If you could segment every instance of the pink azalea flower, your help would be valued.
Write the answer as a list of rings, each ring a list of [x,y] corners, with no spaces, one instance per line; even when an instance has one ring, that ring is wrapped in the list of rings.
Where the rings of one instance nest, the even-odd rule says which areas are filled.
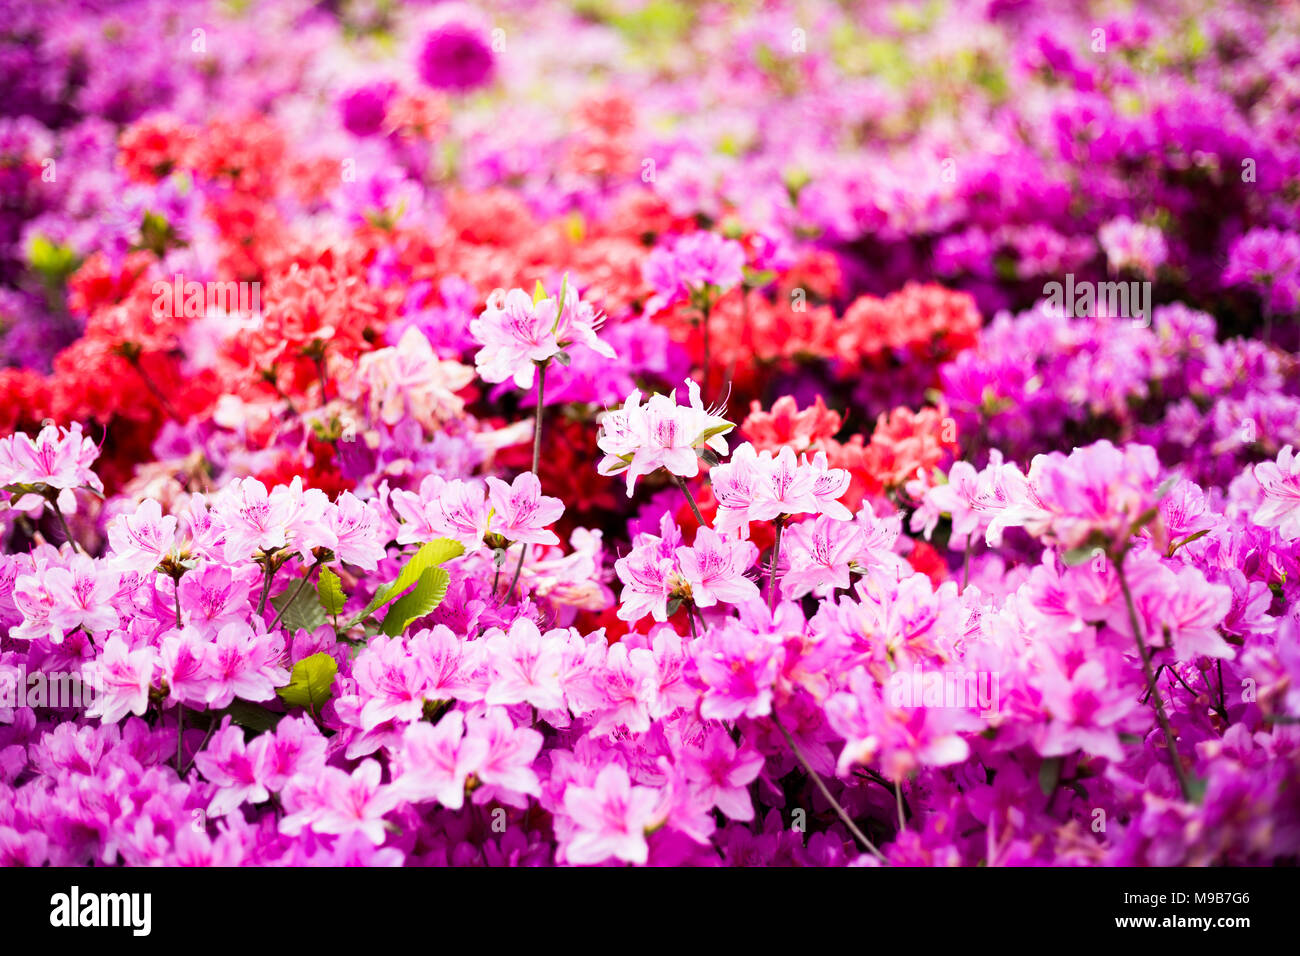
[[[1009,506],[991,525],[988,535],[993,544],[994,528],[1021,525],[1032,535],[1041,536],[1064,549],[1076,548],[1093,538],[1112,543],[1127,540],[1139,518],[1158,506],[1159,463],[1152,447],[1131,444],[1122,449],[1105,440],[1083,448],[1077,448],[1068,456],[1058,452],[1036,456],[1031,463],[1022,499]]]
[[[464,803],[466,781],[481,765],[488,751],[487,741],[477,736],[465,736],[465,719],[462,711],[451,711],[443,716],[436,725],[420,722],[409,725],[403,733],[400,746],[394,756],[394,791],[403,799],[415,802],[434,800],[450,810],[460,809]]]
[[[118,586],[118,574],[101,568],[95,560],[83,554],[73,554],[66,568],[52,567],[46,570],[43,583],[51,602],[49,612],[50,638],[53,643],[60,643],[66,634],[80,627],[93,635],[117,626],[119,622],[118,614],[109,601]]]
[[[865,549],[865,537],[862,527],[855,522],[837,520],[822,514],[813,521],[803,521],[788,527],[782,542],[782,556],[789,568],[781,578],[782,595],[788,599],[797,599],[808,593],[824,596],[837,589],[850,587],[852,567]]]
[[[363,836],[377,847],[386,840],[383,817],[401,802],[393,787],[381,784],[381,766],[376,760],[365,760],[350,774],[336,767],[326,766],[310,785],[305,787],[291,786],[284,793],[284,807],[290,812],[280,823],[280,831],[292,837],[306,827],[318,833],[346,836],[356,833]]]
[[[699,682],[705,687],[700,706],[700,715],[706,719],[735,720],[742,716],[761,717],[771,713],[774,685],[782,667],[784,650],[777,636],[755,633],[748,627],[736,621],[729,621],[721,626],[711,627],[694,648],[695,667]]]
[[[184,574],[179,586],[180,604],[185,621],[211,634],[227,624],[247,620],[251,612],[250,597],[255,582],[251,576],[234,573],[226,567],[207,565]]]
[[[759,592],[755,583],[744,576],[758,555],[758,550],[751,542],[740,540],[731,541],[720,536],[710,528],[701,526],[691,547],[679,547],[676,552],[682,576],[690,587],[691,600],[698,607],[710,607],[720,602],[738,604],[758,596]]]
[[[97,717],[104,723],[115,723],[127,714],[143,715],[148,706],[148,699],[158,658],[158,651],[149,645],[132,650],[120,633],[115,633],[106,641],[99,657],[83,666],[85,678],[96,690],[96,699],[87,712],[87,717]]]
[[[630,554],[615,561],[615,572],[624,585],[617,617],[633,623],[648,614],[658,621],[667,621],[667,602],[676,582],[677,566],[673,558],[663,556],[656,541],[635,544]]]
[[[594,736],[625,732],[633,734],[643,733],[650,728],[650,710],[654,702],[657,679],[657,666],[653,655],[645,648],[630,648],[622,642],[609,646],[602,668],[594,674],[595,688],[601,698],[591,732]]]
[[[206,810],[212,816],[222,816],[238,808],[245,803],[258,804],[269,799],[270,793],[260,780],[255,767],[255,761],[245,744],[245,735],[243,729],[231,723],[228,717],[223,720],[221,729],[213,736],[207,747],[195,757],[195,766],[206,779],[218,786]]]
[[[965,760],[971,751],[961,733],[979,730],[984,724],[973,711],[961,707],[902,705],[892,703],[862,667],[852,672],[847,689],[835,694],[826,702],[825,711],[830,726],[847,740],[838,760],[837,772],[845,776],[857,764],[876,764],[887,779],[899,781],[921,766],[948,766]]]
[[[747,539],[749,535],[749,527],[760,488],[766,479],[763,469],[759,466],[755,449],[748,441],[737,447],[730,460],[713,467],[710,472],[710,479],[717,504],[714,526],[716,530],[724,534],[734,534]]]
[[[162,640],[159,650],[159,663],[162,677],[168,688],[168,699],[180,703],[194,705],[206,704],[210,683],[206,661],[208,642],[204,636],[196,627],[187,626],[182,629],[169,632]]]
[[[373,502],[364,502],[350,492],[343,492],[325,512],[325,522],[337,541],[333,549],[340,561],[374,573],[377,569],[378,563],[386,557],[385,545],[390,536],[388,522]]]
[[[132,570],[143,573],[153,569],[174,549],[178,522],[176,517],[162,514],[159,502],[151,498],[140,503],[132,515],[120,514],[108,526],[108,538],[115,561],[125,570]]]
[[[18,484],[37,484],[58,490],[57,503],[59,510],[65,514],[76,513],[77,507],[73,489],[84,487],[103,493],[103,484],[91,469],[100,449],[89,437],[83,436],[81,424],[74,422],[69,429],[47,424],[34,440],[22,432],[0,439],[0,487]],[[14,506],[22,509],[31,503],[21,499]]]
[[[396,539],[399,544],[423,543],[438,537],[448,537],[460,541],[470,553],[482,549],[482,539],[488,528],[491,513],[481,481],[456,479],[448,481],[436,475],[429,475],[421,483],[418,494],[400,489],[393,491],[389,499],[394,511],[403,522],[398,529]]]
[[[211,707],[220,708],[229,705],[235,697],[254,702],[273,699],[276,688],[288,684],[290,673],[280,666],[284,651],[283,639],[276,633],[258,634],[246,622],[235,622],[223,626],[206,649],[206,669],[211,682],[208,692],[208,702]]]
[[[980,530],[980,515],[974,506],[979,484],[979,473],[967,461],[955,461],[948,474],[946,483],[932,485],[925,489],[921,505],[913,513],[910,524],[913,531],[922,530],[928,540],[942,515],[951,517],[951,531],[949,540],[958,546],[963,545],[967,538]]]
[[[716,807],[731,819],[745,822],[753,819],[754,813],[748,786],[757,777],[765,762],[764,756],[747,744],[738,747],[725,730],[715,726],[708,733],[699,749],[685,749],[683,759],[687,776],[691,783],[691,790],[696,799],[709,807]]]
[[[615,357],[614,350],[595,335],[601,319],[589,304],[581,302],[575,289],[568,286],[566,277],[564,306],[562,310],[557,296],[536,300],[522,289],[513,289],[506,293],[496,292],[489,298],[484,312],[470,323],[470,333],[482,347],[475,357],[476,371],[486,382],[497,383],[512,379],[518,388],[527,389],[533,385],[536,364],[546,362],[565,349],[575,344],[587,347],[610,359]]]
[[[793,450],[788,446],[782,446],[778,455],[774,459],[769,452],[762,452],[756,461],[767,479],[758,484],[754,503],[750,513],[751,520],[770,520],[782,515],[790,515],[820,511],[820,503],[814,495],[814,476],[811,469],[800,465]]]
[[[468,642],[458,636],[445,625],[439,624],[430,629],[420,630],[411,635],[407,642],[408,651],[423,675],[423,692],[425,700],[459,700],[471,702],[482,699],[486,680],[479,677],[483,669],[480,664],[486,642],[479,641]]]
[[[1237,655],[1218,630],[1233,607],[1233,591],[1228,585],[1208,583],[1201,571],[1193,567],[1184,567],[1175,572],[1175,579],[1166,595],[1166,609],[1161,622],[1168,631],[1175,656],[1182,661],[1190,661],[1202,656],[1215,658],[1232,659]]]
[[[1049,718],[1041,727],[1036,744],[1039,753],[1046,757],[1063,756],[1079,750],[1119,761],[1124,758],[1117,733],[1126,729],[1126,718],[1141,708],[1131,685],[1127,686],[1114,678],[1120,669],[1114,650],[1092,648],[1088,659],[1069,660],[1058,654],[1041,654],[1042,668],[1031,680],[1042,695],[1041,705]]]
[[[560,682],[563,643],[557,638],[564,636],[562,631],[550,631],[544,637],[533,621],[527,618],[520,618],[513,622],[508,632],[495,629],[486,633],[483,638],[495,674],[484,701],[490,705],[506,705],[526,703],[543,711],[562,707],[564,703],[563,689]]]
[[[547,361],[561,350],[555,333],[557,305],[554,299],[544,299],[537,303],[523,290],[517,288],[503,294],[498,292],[489,297],[485,311],[470,323],[470,333],[482,347],[475,357],[476,371],[486,382],[499,383],[513,378],[516,386],[522,389],[530,388],[534,381],[535,363]]]
[[[474,772],[481,785],[472,793],[475,804],[483,804],[496,800],[521,809],[528,806],[528,797],[541,795],[541,783],[532,765],[541,749],[544,739],[542,733],[527,727],[516,727],[503,707],[489,707],[484,715],[470,715],[467,725],[467,734],[483,743],[483,753]]]
[[[628,496],[632,495],[636,478],[663,468],[677,476],[692,477],[698,474],[698,453],[707,449],[720,456],[728,453],[724,435],[735,426],[703,406],[699,387],[693,380],[687,379],[689,404],[684,406],[677,403],[675,390],[668,395],[655,394],[642,406],[640,390],[633,390],[621,409],[603,413],[598,446],[605,455],[598,467],[599,474],[610,476],[627,472]]]
[[[644,831],[654,824],[660,794],[652,788],[633,785],[626,770],[620,764],[609,764],[600,771],[592,787],[569,785],[564,792],[563,809],[576,828],[564,848],[565,859],[574,864],[596,864],[612,858],[635,864],[646,863],[649,850]]]
[[[1300,456],[1293,454],[1292,446],[1287,445],[1280,452],[1276,462],[1267,461],[1254,465],[1254,475],[1263,492],[1263,500],[1253,518],[1255,523],[1264,527],[1275,527],[1285,539],[1300,538]]]
[[[303,490],[301,477],[296,477],[289,486],[278,485],[269,492],[261,482],[254,478],[237,479],[228,486],[217,509],[224,525],[225,536],[224,553],[226,562],[232,564],[250,557],[258,550],[273,551],[290,546],[306,560],[310,560],[310,550],[315,547],[336,548],[338,540],[326,523],[325,514],[330,504],[328,498],[318,489]]]
[[[363,704],[360,715],[362,729],[369,731],[388,721],[413,722],[422,716],[428,681],[426,674],[418,662],[408,651],[402,638],[379,635],[371,640],[356,658],[353,672]]]
[[[509,541],[540,544],[559,544],[559,538],[545,527],[560,518],[564,511],[564,503],[558,498],[541,495],[541,483],[533,472],[523,472],[509,485],[494,476],[486,478],[492,510],[489,529]]]
[[[489,507],[486,501],[484,486],[478,482],[455,479],[442,485],[437,497],[427,508],[429,521],[437,536],[451,537],[465,545],[467,551],[472,552],[483,548],[482,539],[489,526]]]
[[[274,732],[260,734],[249,745],[248,751],[253,761],[255,777],[271,792],[279,792],[292,784],[307,784],[325,769],[327,741],[313,721],[306,717],[285,717],[278,722]]]

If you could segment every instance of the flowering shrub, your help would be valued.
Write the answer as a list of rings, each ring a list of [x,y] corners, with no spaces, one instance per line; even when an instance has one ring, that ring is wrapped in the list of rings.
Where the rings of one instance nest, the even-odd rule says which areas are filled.
[[[198,3],[19,4],[5,40],[0,119],[0,863],[32,865],[1174,865],[1295,863],[1300,857],[1300,332],[1300,235],[1296,12],[1286,5],[1186,2],[1128,8],[957,0],[910,11],[867,3],[437,4]]]

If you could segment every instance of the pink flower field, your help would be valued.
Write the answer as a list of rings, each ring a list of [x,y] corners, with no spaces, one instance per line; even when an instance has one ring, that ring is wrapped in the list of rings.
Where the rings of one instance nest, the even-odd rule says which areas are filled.
[[[1300,863],[1300,8],[1294,2],[1049,0],[610,0],[399,3],[388,0],[0,0],[0,864],[28,867],[273,866],[1258,867]]]

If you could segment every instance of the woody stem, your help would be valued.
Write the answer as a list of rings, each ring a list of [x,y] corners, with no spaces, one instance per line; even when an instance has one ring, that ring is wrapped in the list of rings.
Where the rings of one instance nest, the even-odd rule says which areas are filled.
[[[780,514],[775,520],[775,540],[772,555],[769,576],[769,588],[768,599],[769,611],[774,609],[777,581],[777,568],[780,551],[781,538],[786,516]]]
[[[1129,618],[1141,659],[1150,697],[1156,713],[1158,722],[1163,733],[1173,769],[1184,801],[1192,802],[1191,788],[1179,756],[1175,737],[1164,707],[1152,666],[1150,655],[1123,567],[1123,555],[1117,559],[1112,558],[1126,604]]]
[[[887,862],[886,858],[881,852],[859,829],[841,805],[833,796],[820,776],[811,766],[788,731],[773,711],[772,720],[781,732],[796,757],[823,796],[830,804],[840,819],[862,846],[882,861]]]
[[[706,523],[690,490],[684,478],[674,474],[674,480],[685,496],[697,521],[701,527],[705,527]]]

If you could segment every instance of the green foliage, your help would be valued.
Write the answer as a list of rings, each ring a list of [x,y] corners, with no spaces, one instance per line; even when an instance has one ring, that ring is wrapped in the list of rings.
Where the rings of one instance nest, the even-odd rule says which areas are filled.
[[[337,672],[337,664],[329,654],[320,652],[300,660],[294,665],[289,684],[276,691],[287,705],[302,707],[314,712],[326,703],[332,695],[332,685]]]
[[[343,608],[346,601],[346,596],[342,590],[339,576],[329,568],[321,568],[317,586],[317,594],[322,608],[324,612],[336,618]]]
[[[346,626],[350,627],[362,622],[382,606],[388,603],[419,582],[425,573],[464,553],[464,546],[453,539],[441,538],[423,545],[408,561],[394,582],[379,589],[366,607],[357,615],[348,621]],[[419,600],[414,600],[406,606],[410,608],[421,606],[433,592],[425,590]],[[445,583],[442,587],[442,594],[445,595]],[[385,617],[385,631],[389,621]]]

